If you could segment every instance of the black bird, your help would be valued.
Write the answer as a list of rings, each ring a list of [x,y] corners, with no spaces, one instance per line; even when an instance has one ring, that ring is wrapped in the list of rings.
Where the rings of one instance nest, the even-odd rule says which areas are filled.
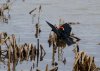
[[[57,39],[60,39],[66,42],[67,45],[69,46],[79,41],[80,39],[76,37],[73,35],[71,35],[71,33],[72,27],[67,23],[66,23],[62,25],[58,28],[53,25],[50,23],[46,21],[49,26],[51,27],[53,32],[56,33],[57,37]],[[76,41],[74,41],[75,38]]]

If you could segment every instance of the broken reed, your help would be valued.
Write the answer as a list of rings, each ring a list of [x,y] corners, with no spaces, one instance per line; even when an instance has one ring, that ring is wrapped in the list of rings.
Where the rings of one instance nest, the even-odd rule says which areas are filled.
[[[53,67],[49,69],[48,64],[47,64],[45,68],[45,71],[58,71],[58,67],[56,66]],[[36,69],[36,71],[43,71],[40,69]]]
[[[1,6],[0,11],[0,20],[4,22],[2,23],[8,23],[8,19],[10,18],[9,10],[10,10],[8,1],[7,3],[5,3]],[[7,16],[3,13],[7,10],[8,11],[7,15],[8,14]]]
[[[49,68],[47,63],[45,70],[46,71],[58,71],[58,67],[56,66],[55,66],[50,69]],[[41,71],[42,71],[42,70],[41,69]]]
[[[58,60],[58,61],[62,61],[63,58],[62,53],[63,55],[62,50],[62,49],[66,47],[66,43],[61,40],[57,39],[57,35],[54,33],[50,33],[49,35],[48,44],[49,42],[49,47],[51,47],[51,44],[53,46],[52,51],[53,49],[52,53],[53,51],[53,60],[54,58],[54,53],[56,53],[58,48]]]
[[[39,55],[39,39],[37,39],[37,67],[38,67]]]
[[[75,61],[74,62],[73,71],[99,71],[99,70],[95,63],[94,58],[94,57],[88,55],[83,51],[79,51],[79,47],[78,44],[74,50],[73,50],[75,54]]]
[[[5,33],[0,33],[1,40],[0,38],[1,42],[0,43],[1,49],[3,44],[5,47],[6,48],[8,49],[4,50],[0,50],[0,54],[1,58],[0,59],[4,59],[2,60],[8,59],[8,71],[10,71],[10,63],[13,63],[13,71],[15,71],[15,66],[16,68],[17,62],[23,63],[22,62],[22,61],[27,60],[32,60],[30,61],[34,60],[35,61],[37,55],[37,61],[38,63],[40,57],[40,61],[42,61],[46,53],[42,45],[40,44],[39,46],[39,39],[37,44],[38,46],[39,48],[40,46],[40,50],[38,47],[37,50],[35,44],[33,47],[33,44],[29,43],[31,44],[24,43],[26,44],[19,45],[16,43],[16,39],[14,33],[12,36],[8,36],[7,33],[3,32]]]

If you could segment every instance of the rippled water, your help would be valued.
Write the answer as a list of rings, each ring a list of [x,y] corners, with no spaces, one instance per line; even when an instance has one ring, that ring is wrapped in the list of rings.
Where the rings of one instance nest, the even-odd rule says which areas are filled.
[[[40,3],[42,5],[42,9],[40,22],[42,31],[43,31],[40,36],[40,41],[43,45],[46,48],[43,48],[47,51],[46,53],[46,57],[45,55],[44,61],[39,63],[39,68],[44,70],[45,67],[48,62],[49,66],[51,63],[52,57],[51,52],[52,52],[51,48],[48,47],[47,40],[51,28],[45,23],[46,20],[51,22],[53,24],[58,24],[60,18],[64,20],[66,22],[80,22],[80,24],[78,25],[72,25],[73,29],[74,30],[72,30],[75,35],[81,38],[81,40],[79,44],[80,48],[80,50],[84,51],[88,54],[95,57],[95,61],[97,66],[100,66],[100,53],[99,55],[100,50],[100,46],[96,44],[100,42],[100,0],[25,0],[25,2],[23,2],[20,0],[16,0],[14,1],[12,0],[12,5],[10,5],[11,9],[10,10],[11,19],[10,19],[8,24],[3,24],[5,23],[0,22],[0,32],[7,32],[10,34],[15,34],[18,39],[20,36],[20,43],[22,43],[26,42],[36,44],[36,40],[34,36],[35,29],[34,25],[36,24],[32,24],[32,17],[29,13],[30,11],[36,7],[39,7]],[[64,57],[66,58],[67,62],[65,66],[61,63],[59,66],[59,71],[72,71],[72,69],[74,58],[74,53],[72,52],[73,46],[71,46],[69,47],[64,49]],[[33,63],[29,61],[27,62],[23,62],[23,64],[17,66],[16,69],[17,71],[21,71],[21,70],[25,71],[29,71],[30,67],[32,64]],[[2,64],[1,63],[0,67],[0,71],[5,71],[7,70],[6,66],[4,69]],[[7,0],[0,0],[0,4],[5,2]],[[35,21],[34,21],[35,23],[37,22]]]

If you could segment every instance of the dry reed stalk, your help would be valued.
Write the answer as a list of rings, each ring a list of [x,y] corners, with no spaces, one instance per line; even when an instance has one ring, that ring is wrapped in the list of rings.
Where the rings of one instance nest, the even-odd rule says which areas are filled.
[[[51,44],[52,46],[54,41],[54,44],[58,47],[60,47],[65,48],[66,46],[66,42],[65,42],[62,40],[58,39],[56,34],[54,33],[52,34],[50,33],[48,41],[49,45],[50,48]]]
[[[92,57],[88,56],[85,52],[81,51],[82,52],[77,52],[75,56],[74,66],[73,67],[73,71],[93,71],[97,68],[94,61],[94,57]],[[98,71],[97,69],[96,71]]]
[[[37,66],[38,68],[39,56],[39,39],[37,39]]]
[[[53,68],[48,71],[58,71],[58,67],[53,67]]]
[[[0,44],[2,40],[2,33],[0,33]]]
[[[24,60],[28,60],[28,52],[29,54],[28,44],[26,44],[28,43],[24,44],[24,49],[26,54],[24,58],[26,59]]]
[[[47,63],[45,71],[50,71],[48,69],[48,65]]]
[[[33,60],[35,61],[37,51],[36,46],[34,46],[33,53]]]
[[[16,39],[14,34],[12,34],[12,42],[13,54],[13,63],[12,70],[15,71],[15,69],[18,57],[17,59],[17,52],[16,47],[17,43],[16,45]]]
[[[3,17],[4,15],[4,11],[2,6],[0,9],[0,17]]]
[[[9,46],[8,51],[8,71],[10,71],[10,63],[11,59],[10,61],[11,57],[11,46]]]
[[[21,53],[22,49],[21,51],[21,45],[18,46],[19,52],[18,50],[19,54],[19,62],[21,59]]]
[[[16,53],[17,55],[16,46],[16,39],[14,34],[12,34],[12,46],[13,48],[14,60],[17,60],[17,56]]]
[[[40,54],[40,61],[42,61],[46,53],[42,45],[40,43],[40,51],[41,49]]]
[[[60,47],[58,47],[58,61],[62,61],[63,57],[62,56],[62,48]]]
[[[12,66],[13,69],[11,70],[15,71],[15,68],[17,64],[17,61],[20,60],[20,62],[24,60],[28,60],[30,56],[30,59],[35,61],[36,55],[37,57],[37,63],[38,65],[39,54],[41,53],[42,60],[43,58],[44,57],[46,53],[42,45],[40,44],[39,46],[39,39],[37,40],[38,44],[37,42],[37,50],[35,45],[34,47],[32,44],[30,44],[25,43],[24,45],[19,45],[19,47],[16,43],[16,39],[14,34],[11,36],[9,38],[7,34],[3,34],[2,36],[0,35],[1,37],[5,38],[4,39],[0,41],[3,41],[1,45],[3,45],[4,41],[6,41],[5,44],[7,41],[7,45],[9,45],[8,48],[7,52],[8,52],[7,56],[8,56],[7,60],[8,58],[8,64],[11,63],[13,63],[13,68]],[[40,53],[39,49],[40,50],[42,51]],[[9,65],[8,70],[10,67]],[[40,49],[39,48],[40,45]]]
[[[0,48],[0,62],[1,60],[1,53],[2,55],[1,49],[1,45]],[[0,44],[1,42],[1,32],[0,34]]]
[[[4,39],[1,39],[1,41],[0,46],[4,44],[5,42],[5,40],[6,42],[9,37],[8,36]]]
[[[36,31],[35,36],[37,39],[39,36],[41,31],[39,23],[37,23],[35,27],[36,27]]]
[[[29,14],[32,14],[37,8],[34,9],[29,12]]]
[[[5,10],[8,10],[8,16],[10,16],[9,13],[9,7],[8,3],[4,3],[0,9],[0,18],[4,23],[8,23],[8,17],[7,19],[6,15],[4,15]]]
[[[51,33],[50,32],[48,42],[50,48],[53,43],[53,38]]]
[[[52,66],[54,66],[55,58],[55,49],[54,51],[55,46],[53,42],[52,54]]]
[[[35,62],[36,51],[36,47],[34,45],[34,48],[32,44],[31,43],[29,54],[31,62],[33,59]]]
[[[41,8],[42,8],[40,4],[38,14],[38,25],[40,22],[40,16]]]
[[[1,61],[1,53],[2,55],[1,49],[1,45],[0,48],[0,63]]]
[[[2,7],[3,7],[3,10],[9,10],[9,6],[8,3],[4,3]]]
[[[20,62],[22,62],[24,58],[23,53],[23,44],[20,50]]]
[[[19,48],[16,44],[16,50],[17,60],[19,60],[20,52]]]
[[[32,24],[34,24],[34,19],[36,15],[37,14],[32,14],[35,10],[36,11],[37,8],[35,8],[28,13],[32,15]]]
[[[34,24],[34,19],[36,15],[35,13],[33,16],[32,14],[32,24]]]

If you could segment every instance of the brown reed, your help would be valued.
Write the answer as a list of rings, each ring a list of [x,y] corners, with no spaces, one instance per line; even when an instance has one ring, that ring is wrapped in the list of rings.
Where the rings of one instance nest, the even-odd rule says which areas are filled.
[[[73,71],[99,71],[98,67],[96,65],[94,60],[94,57],[90,56],[87,55],[84,51],[76,51],[80,49],[78,47],[74,49],[74,52],[75,52],[75,61],[74,61]],[[78,48],[78,49],[77,48]]]

